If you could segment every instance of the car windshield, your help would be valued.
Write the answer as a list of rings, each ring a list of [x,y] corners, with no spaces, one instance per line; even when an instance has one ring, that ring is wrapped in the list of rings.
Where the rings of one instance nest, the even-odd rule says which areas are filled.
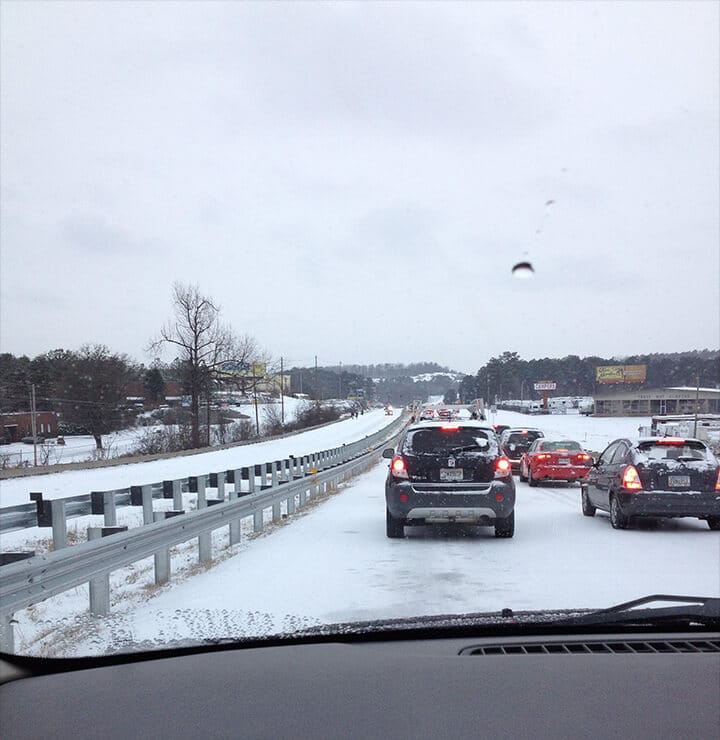
[[[581,447],[578,442],[566,440],[564,441],[545,441],[539,444],[537,449],[545,452],[562,450],[573,451],[581,450]]]
[[[508,444],[517,444],[526,445],[543,436],[541,432],[533,430],[527,430],[527,431],[511,433],[507,435],[506,442]]]
[[[409,432],[403,445],[403,452],[415,454],[443,454],[456,450],[481,451],[489,449],[492,432],[464,427],[457,427],[448,429],[438,428],[425,429]]]
[[[343,622],[359,625],[467,614],[597,609],[653,593],[720,597],[720,314],[720,35],[719,2],[455,2],[297,2],[0,0],[0,651],[51,658],[161,649],[170,645],[299,634]],[[641,461],[676,460],[662,471]]]
[[[687,440],[670,443],[666,440],[659,440],[651,442],[641,442],[638,446],[638,451],[649,461],[679,460],[694,461],[694,460],[703,461],[711,460],[713,456],[711,451],[701,442],[692,440]]]

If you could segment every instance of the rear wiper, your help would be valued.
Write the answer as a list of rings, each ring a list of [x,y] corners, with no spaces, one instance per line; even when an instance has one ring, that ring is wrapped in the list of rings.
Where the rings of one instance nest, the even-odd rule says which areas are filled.
[[[684,625],[692,624],[707,627],[720,628],[720,598],[656,594],[618,604],[608,608],[560,620],[559,624],[568,625],[630,625],[635,624],[646,626],[657,624],[667,625],[674,623]],[[658,602],[680,605],[656,607],[635,608]]]
[[[450,449],[450,454],[454,454],[460,452],[476,449],[484,450],[487,447],[476,444],[470,444],[472,445],[467,445],[454,448]]]

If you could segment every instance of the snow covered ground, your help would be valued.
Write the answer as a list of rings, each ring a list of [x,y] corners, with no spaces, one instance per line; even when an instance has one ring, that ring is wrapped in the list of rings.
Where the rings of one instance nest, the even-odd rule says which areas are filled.
[[[52,465],[73,462],[84,462],[90,460],[114,458],[134,452],[142,436],[150,430],[159,427],[141,426],[103,435],[103,458],[99,458],[94,438],[89,435],[65,436],[65,445],[58,445],[55,438],[50,439],[45,443],[38,445],[38,465]],[[34,453],[32,445],[17,442],[0,447],[0,456],[7,460],[8,467],[19,467],[23,462],[29,466],[34,463]],[[284,399],[284,415],[285,423],[293,422],[298,412],[308,402],[287,395]],[[259,423],[263,429],[266,413],[272,407],[280,417],[281,407],[279,400],[273,404],[261,403],[258,407]],[[255,424],[255,406],[251,404],[237,404],[226,407],[245,415]],[[149,411],[144,415],[149,417]]]
[[[242,543],[228,550],[226,531],[215,534],[214,551],[219,561],[210,569],[197,568],[194,542],[174,552],[172,584],[158,589],[153,585],[151,560],[113,574],[112,616],[102,620],[81,616],[88,603],[85,586],[17,614],[18,651],[46,654],[82,654],[103,652],[124,646],[186,638],[255,635],[338,621],[489,610],[588,607],[602,607],[652,592],[720,596],[720,534],[694,519],[646,521],[627,531],[613,531],[605,514],[590,518],[581,515],[578,487],[546,484],[533,489],[517,481],[516,534],[511,540],[495,539],[491,528],[408,528],[405,540],[387,540],[384,525],[384,485],[386,462],[382,461],[347,487],[256,537],[246,527]],[[599,451],[615,437],[631,435],[642,419],[598,419],[575,416],[530,417],[508,412],[496,414],[496,423],[531,422],[551,436],[576,439]]]
[[[29,491],[41,491],[46,499],[76,495],[93,491],[117,489],[131,486],[236,468],[251,464],[287,458],[291,455],[300,456],[359,440],[393,422],[397,417],[387,417],[381,409],[367,412],[358,418],[344,420],[318,429],[292,435],[281,439],[168,459],[82,470],[70,470],[42,475],[0,480],[0,507],[29,503]]]

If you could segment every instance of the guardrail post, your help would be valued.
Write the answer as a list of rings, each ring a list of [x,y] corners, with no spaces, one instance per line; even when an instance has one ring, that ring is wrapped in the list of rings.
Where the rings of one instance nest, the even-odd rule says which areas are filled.
[[[196,509],[207,508],[206,485],[205,476],[190,476],[188,479],[189,492],[197,494],[197,498]]]
[[[269,463],[270,467],[271,481],[271,487],[274,488],[278,486],[279,482],[278,472],[280,464],[279,460]]]
[[[295,513],[296,509],[295,498],[295,494],[293,493],[288,497],[287,502],[287,515],[289,516]]]
[[[228,489],[228,501],[233,501],[239,499],[240,493],[241,469],[228,470],[225,475],[227,482],[233,484],[233,490]],[[229,546],[237,544],[241,541],[241,519],[234,519],[229,524]]]
[[[14,626],[13,614],[3,614],[0,618],[0,650],[5,653],[10,654],[15,654]]]
[[[190,492],[197,493],[197,510],[207,508],[206,487],[206,483],[205,476],[192,476],[187,478]],[[203,532],[198,535],[198,554],[199,562],[207,562],[212,559],[211,536],[211,532]]]
[[[95,491],[91,492],[91,514],[102,514],[104,517],[104,526],[117,526],[117,514],[115,496],[115,490],[110,491]]]
[[[290,481],[291,477],[289,467],[289,459],[285,459],[280,462],[280,478],[282,483],[286,483]]]
[[[222,501],[226,500],[225,499],[225,484],[226,476],[225,472],[220,471],[216,475],[216,479],[217,498]]]
[[[143,485],[141,486],[130,486],[130,501],[132,506],[142,506],[143,512],[143,524],[145,525],[153,523],[153,503],[151,485]]]
[[[256,489],[255,484],[255,469],[253,465],[249,467],[242,469],[247,473],[248,489],[248,494],[254,494]],[[245,477],[245,475],[242,476]]]
[[[163,498],[173,498],[173,510],[180,511],[184,509],[182,494],[182,481],[178,479],[176,480],[167,480],[163,481]]]
[[[110,611],[110,577],[109,573],[105,573],[89,580],[89,609],[90,613],[96,616],[107,616]],[[102,527],[88,527],[87,532],[89,541],[102,538]]]
[[[280,521],[282,516],[281,511],[281,503],[278,501],[274,501],[272,505],[272,518],[273,522]],[[270,468],[271,480],[271,488],[277,488],[278,486],[276,466],[275,462],[274,462],[265,465]]]
[[[65,510],[65,501],[56,499],[50,501],[50,507],[52,526],[53,549],[58,550],[67,547],[67,524]]]
[[[171,565],[170,558],[170,552],[169,548],[163,548],[154,554],[154,576],[156,585],[161,585],[169,582],[170,578]],[[164,510],[159,512],[154,512],[154,521],[162,521],[166,518]]]

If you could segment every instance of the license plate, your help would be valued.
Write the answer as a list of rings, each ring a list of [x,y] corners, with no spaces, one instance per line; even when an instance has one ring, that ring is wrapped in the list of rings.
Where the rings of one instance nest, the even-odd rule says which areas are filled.
[[[559,464],[562,465],[569,465],[570,463],[570,459],[568,458],[559,458]]]
[[[682,475],[668,475],[668,483],[669,487],[688,488],[690,485],[690,476]]]
[[[459,468],[447,468],[445,469],[440,469],[440,481],[451,482],[463,481],[463,469]]]

